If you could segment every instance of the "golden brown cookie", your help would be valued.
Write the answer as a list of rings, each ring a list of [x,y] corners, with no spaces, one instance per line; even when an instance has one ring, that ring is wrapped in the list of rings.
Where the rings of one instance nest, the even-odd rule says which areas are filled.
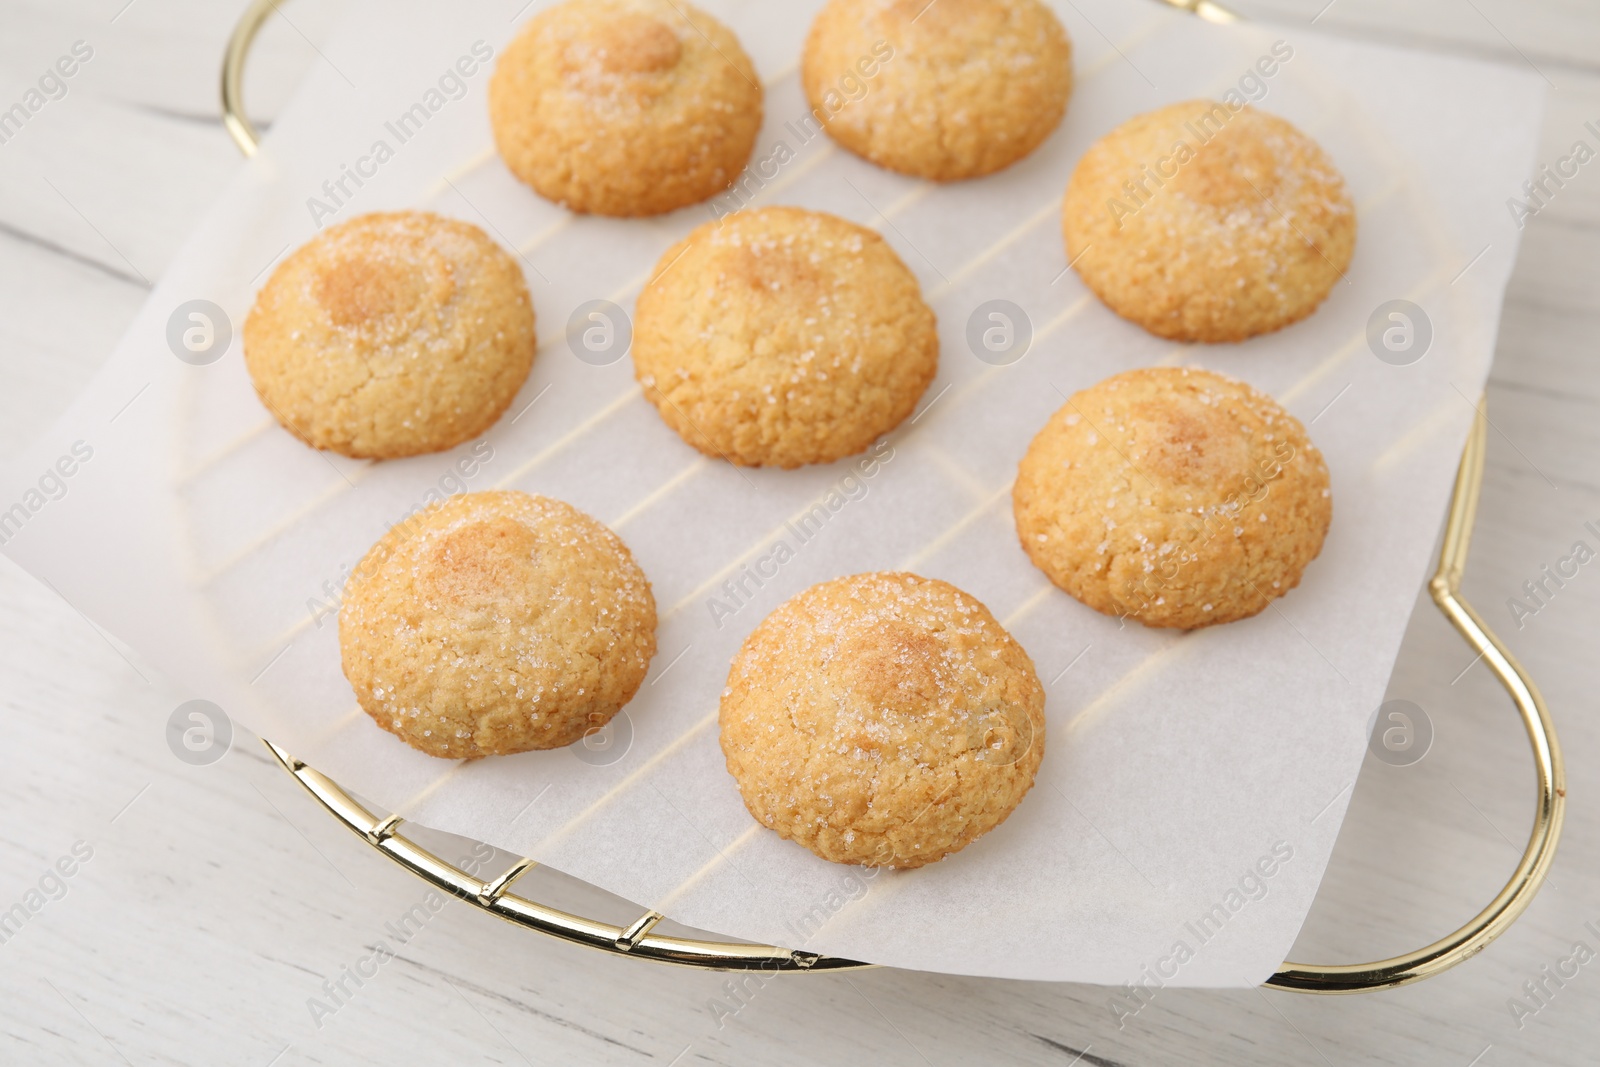
[[[806,42],[800,75],[816,122],[848,150],[891,170],[940,181],[974,178],[997,171],[1028,155],[1054,131],[1063,116],[1073,85],[1070,39],[1054,14],[1039,0],[831,0],[816,17]]]
[[[617,216],[655,215],[700,202],[724,190],[746,166],[761,125],[763,93],[755,69],[730,29],[684,0],[567,0],[532,17],[499,59],[489,85],[490,118],[498,150],[513,174],[541,195],[578,212]]]
[[[1328,469],[1301,424],[1269,397],[1241,382],[1200,369],[1152,368],[1121,373],[1073,396],[1035,437],[1020,465],[1013,493],[1016,528],[1024,550],[1053,583],[1098,612],[1131,617],[1151,627],[1193,628],[1250,617],[1297,585],[1306,566],[1319,554],[1332,516]]]
[[[1356,235],[1356,214],[1343,179],[1323,149],[1287,121],[1247,106],[1237,111],[1222,103],[1189,100],[1130,119],[1092,146],[1077,166],[1065,193],[1063,223],[1067,255],[1088,287],[1116,313],[1167,339],[1227,343],[1276,330],[1310,315],[1350,266]]]
[[[350,579],[338,620],[343,669],[365,711],[382,727],[426,754],[450,758],[471,758],[566,746],[604,725],[636,694],[655,651],[656,610],[649,583],[624,543],[607,527],[564,502],[518,492],[482,492],[454,496],[398,524],[368,552]]]
[[[758,822],[833,862],[903,868],[920,867],[961,849],[1005,820],[1031,787],[1044,752],[1046,697],[1027,654],[978,600],[947,583],[906,573],[871,573],[815,584],[778,608],[752,632],[733,661],[720,707],[721,747],[747,807]]]
[[[533,308],[518,264],[474,225],[427,213],[410,211],[364,215],[325,230],[284,259],[258,294],[243,330],[244,358],[259,397],[284,427],[311,446],[356,458],[389,459],[445,450],[483,433],[502,415],[528,376],[536,346]]]
[[[923,300],[917,279],[876,232],[824,213],[784,207],[745,211],[700,227],[665,254],[637,302],[633,354],[636,376],[665,421],[696,449],[740,465],[792,467],[829,462],[862,451],[909,415],[937,371],[938,341],[934,314]]]

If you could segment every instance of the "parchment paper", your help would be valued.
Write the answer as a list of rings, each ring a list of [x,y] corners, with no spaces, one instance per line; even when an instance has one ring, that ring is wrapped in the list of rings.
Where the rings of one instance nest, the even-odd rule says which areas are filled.
[[[880,229],[921,280],[941,323],[941,367],[919,413],[864,458],[800,471],[743,471],[698,457],[664,425],[634,387],[630,362],[569,345],[569,319],[587,301],[610,300],[627,310],[657,256],[713,210],[702,205],[656,220],[575,219],[517,184],[494,156],[486,117],[487,51],[498,55],[525,14],[516,3],[362,3],[261,148],[180,255],[91,389],[5,478],[6,552],[191,690],[383,808],[538,859],[692,925],[739,937],[904,967],[1021,978],[1227,987],[1259,982],[1285,957],[1320,882],[1436,531],[1490,357],[1519,234],[1505,206],[1531,168],[1542,86],[1524,71],[1327,39],[1300,27],[1215,27],[1151,3],[1081,0],[1056,5],[1075,42],[1078,85],[1063,127],[1031,158],[990,179],[939,187],[881,171],[806,133],[795,64],[815,3],[706,3],[738,32],[768,85],[756,201],[820,208]],[[1048,687],[1048,747],[1037,785],[1007,824],[958,855],[916,872],[864,872],[828,864],[753,824],[721,762],[714,717],[731,653],[764,614],[806,585],[848,572],[905,567],[949,580],[984,600],[1032,654]],[[456,764],[416,754],[361,715],[339,669],[335,610],[346,572],[393,521],[438,494],[500,486],[559,496],[619,529],[652,579],[663,618],[651,678],[613,726],[585,747]],[[1067,395],[1125,368],[1191,362],[1251,380],[1308,423],[1333,472],[1334,527],[1302,587],[1254,619],[1183,636],[1121,625],[1053,590],[1016,546],[1007,488],[1029,439]],[[274,262],[328,222],[408,205],[459,216],[520,251],[539,318],[540,356],[512,411],[484,439],[447,454],[372,465],[315,453],[279,429],[253,394],[240,357],[239,327]],[[1118,122],[1157,105],[1233,88],[1300,125],[1331,152],[1360,206],[1360,237],[1348,278],[1309,321],[1242,345],[1176,348],[1114,317],[1066,270],[1058,200],[1077,157]],[[1389,300],[1415,301],[1432,329],[1425,356],[1405,366],[1381,361],[1368,344],[1368,319]],[[1000,298],[1022,308],[1032,340],[1023,358],[1000,367],[975,356],[967,324],[982,303]],[[174,356],[168,320],[194,299],[222,308],[232,335],[217,361],[195,366]],[[1248,75],[1280,40],[1293,51],[1268,77]]]

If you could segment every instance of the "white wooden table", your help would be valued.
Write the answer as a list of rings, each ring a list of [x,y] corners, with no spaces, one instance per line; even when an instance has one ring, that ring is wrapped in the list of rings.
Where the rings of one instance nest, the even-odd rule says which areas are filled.
[[[1489,402],[1495,430],[1467,591],[1531,670],[1551,704],[1567,754],[1571,804],[1553,879],[1517,926],[1479,957],[1433,981],[1385,994],[1341,998],[1168,990],[1119,1030],[1103,989],[876,971],[753,982],[737,1015],[713,1011],[731,979],[603,956],[520,931],[452,901],[319,1026],[308,1006],[425,895],[425,888],[338,827],[245,735],[219,763],[193,768],[172,757],[162,733],[179,691],[15,567],[0,559],[0,912],[44,886],[38,913],[0,945],[0,1061],[7,1063],[752,1063],[808,1062],[1118,1064],[1589,1064],[1600,1058],[1600,956],[1517,1019],[1510,1005],[1583,944],[1600,954],[1600,658],[1595,655],[1600,563],[1587,566],[1518,630],[1505,602],[1582,538],[1600,547],[1582,523],[1600,518],[1600,160],[1585,167],[1529,225],[1510,291]],[[240,161],[215,115],[218,57],[239,4],[183,0],[5,0],[0,5],[0,108],[7,107],[80,39],[94,55],[0,152],[0,454],[11,454],[47,427],[97,369],[191,226]],[[1367,760],[1324,887],[1292,957],[1352,962],[1414,947],[1457,926],[1492,896],[1516,860],[1531,815],[1531,763],[1509,703],[1422,598],[1390,691],[1426,709],[1437,732],[1432,752],[1409,768]],[[1539,158],[1554,162],[1600,117],[1600,7],[1588,0],[1335,0],[1317,22],[1331,31],[1533,65],[1553,84]],[[267,117],[284,101],[342,6],[320,0],[290,6],[266,28],[251,74],[252,106]],[[1246,14],[1306,23],[1326,0],[1252,0]]]

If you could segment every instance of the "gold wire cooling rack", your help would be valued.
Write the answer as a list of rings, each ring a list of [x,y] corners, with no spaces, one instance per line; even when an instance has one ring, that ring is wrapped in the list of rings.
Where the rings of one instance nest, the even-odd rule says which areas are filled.
[[[1436,570],[1428,586],[1435,604],[1506,689],[1520,716],[1532,748],[1537,790],[1535,818],[1522,858],[1504,887],[1482,911],[1454,932],[1415,951],[1369,963],[1333,965],[1287,962],[1263,984],[1279,990],[1323,994],[1367,992],[1404,985],[1435,976],[1483,950],[1524,912],[1540,888],[1552,863],[1563,822],[1566,793],[1563,761],[1553,722],[1534,682],[1460,592],[1482,482],[1489,424],[1481,400],[1457,473]],[[859,969],[874,965],[774,946],[670,936],[653,932],[664,916],[652,909],[625,926],[573,914],[512,893],[512,886],[537,863],[525,857],[497,876],[484,880],[430,852],[400,832],[401,816],[374,814],[331,779],[269,741],[263,741],[275,757],[336,818],[386,856],[439,889],[512,923],[606,952],[699,968],[775,972]],[[283,0],[251,0],[228,40],[222,72],[222,108],[225,127],[246,157],[254,154],[260,138],[244,109],[242,84],[247,58],[258,31]],[[1162,0],[1212,22],[1232,22],[1240,17],[1212,0]]]

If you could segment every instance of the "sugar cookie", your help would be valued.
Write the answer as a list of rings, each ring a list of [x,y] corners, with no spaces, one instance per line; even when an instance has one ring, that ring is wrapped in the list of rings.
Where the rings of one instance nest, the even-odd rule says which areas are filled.
[[[536,347],[534,312],[522,274],[514,259],[473,225],[427,213],[410,211],[364,215],[328,229],[285,258],[259,292],[243,329],[244,360],[260,398],[284,427],[313,447],[357,458],[389,459],[445,450],[483,433],[502,415],[528,376]]]
[[[805,44],[801,75],[815,121],[845,148],[884,167],[907,174],[942,181],[972,178],[995,172],[1028,155],[1054,131],[1063,116],[1073,85],[1070,40],[1052,10],[1036,0],[834,0],[817,15]]]
[[[763,92],[755,69],[732,32],[711,16],[682,0],[568,0],[533,16],[498,61],[489,86],[490,118],[499,152],[513,174],[543,196],[578,212],[617,216],[655,215],[703,201],[727,188],[746,166],[762,123]]]
[[[1295,587],[1321,548],[1332,517],[1328,468],[1300,423],[1267,396],[1240,382],[1200,369],[1152,368],[1121,373],[1073,396],[1035,437],[1020,465],[1013,493],[1016,530],[1029,557],[1056,585],[1100,613],[1131,617],[1151,627],[1193,628],[1250,617]]]
[[[1277,330],[1309,315],[1327,296],[1351,263],[1356,235],[1356,214],[1342,178],[1325,151],[1287,121],[1247,106],[1237,112],[1221,102],[1189,101],[1138,116],[1112,131],[1089,149],[1078,165],[1065,192],[1063,225],[1067,254],[1086,285],[1116,313],[1165,338],[1189,342],[1230,342]]]
[[[605,725],[639,689],[655,650],[656,609],[649,583],[624,543],[607,527],[564,502],[517,492],[482,492],[453,496],[397,525],[369,551],[351,578],[338,620],[343,670],[365,711],[382,727],[429,755],[460,759],[564,746]]]
[[[827,214],[791,208],[767,208],[739,213],[700,227],[664,255],[637,302],[633,355],[637,378],[665,421],[696,449],[741,465],[792,467],[829,462],[863,451],[910,414],[937,370],[938,340],[934,314],[924,301],[917,280],[878,233]]]
[[[720,709],[722,751],[749,810],[758,822],[833,862],[914,869],[956,852],[1004,821],[1031,787],[1044,753],[1045,696],[1029,657],[980,602],[948,583],[904,573],[874,573],[838,579],[811,587],[779,607],[752,632],[733,661]]]

